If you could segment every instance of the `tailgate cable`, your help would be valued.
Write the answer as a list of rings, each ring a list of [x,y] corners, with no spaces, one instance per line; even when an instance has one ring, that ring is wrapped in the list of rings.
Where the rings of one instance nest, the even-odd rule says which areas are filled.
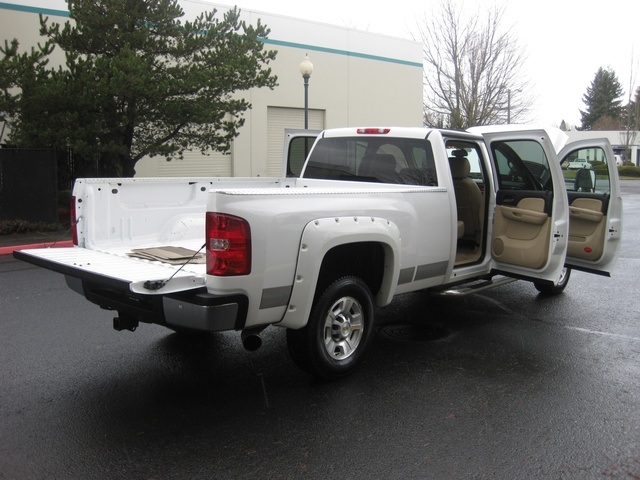
[[[178,268],[168,279],[162,280],[148,280],[144,282],[143,287],[148,290],[158,290],[162,288],[170,281],[174,278],[177,273],[178,273],[194,258],[206,247],[206,243],[201,246],[199,250],[197,251]]]
[[[59,236],[51,245],[45,246],[45,248],[51,248],[55,247],[56,244],[62,240],[67,237],[67,236],[72,230],[79,222],[82,218],[82,216],[81,216],[76,219],[76,220],[70,227],[69,229],[68,229]]]

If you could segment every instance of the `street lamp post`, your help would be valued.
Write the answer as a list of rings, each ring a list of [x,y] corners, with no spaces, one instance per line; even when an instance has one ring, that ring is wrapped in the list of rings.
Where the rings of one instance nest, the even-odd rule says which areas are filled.
[[[512,89],[507,89],[507,124],[511,124],[511,118],[512,100]],[[514,93],[521,93],[524,91],[521,89],[517,89],[513,90]],[[516,103],[521,105],[521,102],[516,102]]]
[[[308,55],[306,53],[304,58],[300,65],[300,72],[302,75],[304,82],[304,128],[308,130],[308,89],[309,79],[313,71],[313,65],[309,59]]]
[[[0,146],[2,143],[2,141],[4,134],[7,122],[3,112],[0,112],[0,122],[2,122],[2,129],[0,132]]]

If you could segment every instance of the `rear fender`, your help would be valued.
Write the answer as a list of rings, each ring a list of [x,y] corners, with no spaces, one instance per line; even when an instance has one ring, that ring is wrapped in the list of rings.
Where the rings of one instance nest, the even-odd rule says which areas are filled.
[[[375,298],[376,305],[380,306],[388,304],[393,297],[400,270],[400,232],[395,224],[383,218],[369,217],[334,217],[314,220],[306,225],[300,242],[294,284],[285,315],[278,325],[290,328],[301,328],[306,324],[313,305],[313,300],[324,258],[333,248],[348,244],[364,242],[380,243],[384,253],[384,270],[380,287]],[[348,264],[345,269],[348,273]]]

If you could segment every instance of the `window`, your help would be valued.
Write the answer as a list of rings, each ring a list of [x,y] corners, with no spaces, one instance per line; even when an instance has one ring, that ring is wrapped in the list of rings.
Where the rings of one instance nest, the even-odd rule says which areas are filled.
[[[291,176],[298,177],[300,174],[309,151],[315,140],[315,137],[310,136],[308,137],[297,137],[292,140],[289,145],[288,160],[288,167],[287,176]]]
[[[515,141],[504,141],[492,143],[491,147],[496,163],[499,187],[505,190],[528,190],[549,191],[553,190],[550,169],[547,157],[541,145],[533,140],[519,140]]]
[[[479,147],[476,143],[472,143],[467,141],[447,140],[446,143],[446,148],[449,159],[456,158],[466,158],[469,165],[469,172],[468,176],[475,181],[483,191],[485,170],[483,164],[482,155]]]
[[[563,172],[566,188],[568,192],[581,192],[605,194],[610,193],[610,184],[609,180],[607,159],[604,151],[600,148],[586,148],[573,151],[564,158],[561,164]]]

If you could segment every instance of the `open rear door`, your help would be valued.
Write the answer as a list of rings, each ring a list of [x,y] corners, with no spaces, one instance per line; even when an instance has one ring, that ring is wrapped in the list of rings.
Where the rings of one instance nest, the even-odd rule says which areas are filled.
[[[569,230],[566,266],[583,271],[609,276],[617,258],[621,238],[622,216],[622,204],[616,160],[608,139],[588,139],[568,144],[559,153],[564,175],[569,204]]]
[[[321,131],[317,130],[291,129],[285,129],[284,156],[282,166],[282,177],[299,177],[310,150]]]
[[[495,176],[496,196],[490,248],[496,272],[537,282],[547,282],[555,285],[563,274],[568,236],[568,207],[563,177],[552,141],[544,130],[500,132],[481,127],[469,130],[482,134],[488,146]]]

